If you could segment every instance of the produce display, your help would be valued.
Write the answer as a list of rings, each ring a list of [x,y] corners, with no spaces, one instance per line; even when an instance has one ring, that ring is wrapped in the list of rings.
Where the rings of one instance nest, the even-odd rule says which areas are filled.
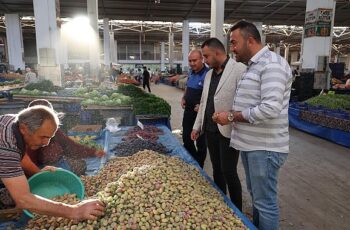
[[[141,89],[135,86],[131,85],[120,85],[118,88],[118,92],[119,92],[125,95],[133,97],[132,98],[132,104],[136,115],[141,115],[154,114],[170,116],[171,112],[171,106],[163,99],[156,96],[152,94],[146,93]]]
[[[36,83],[30,83],[24,88],[27,90],[35,90],[51,92],[56,92],[62,89],[61,87],[57,86],[56,86],[51,82],[53,81],[47,80],[42,80]]]
[[[143,151],[133,155],[129,157],[117,157],[112,159],[101,169],[97,175],[93,176],[81,176],[81,179],[85,187],[85,192],[87,196],[94,196],[98,191],[102,191],[107,185],[109,183],[118,180],[120,176],[136,167],[140,167],[144,165],[148,165],[155,164],[158,162],[162,161],[162,158],[159,158],[159,154],[155,154],[154,152],[148,151]]]
[[[24,83],[23,82],[23,81],[19,79],[15,79],[17,80],[8,80],[1,82],[0,83],[0,88],[3,86],[10,86],[20,84]]]
[[[28,90],[24,88],[21,88],[23,89],[17,91],[13,91],[13,94],[21,95],[36,96],[57,96],[57,93],[55,92],[42,91],[37,89],[29,90]]]
[[[101,150],[102,148],[102,146],[98,144],[94,141],[90,139],[82,139],[78,141],[76,141],[80,144],[84,145],[88,147],[93,148],[97,150]]]
[[[158,143],[155,141],[149,140],[145,140],[137,138],[130,141],[125,141],[115,146],[110,152],[119,157],[121,157],[130,156],[140,151],[145,150],[150,150],[155,151],[159,153],[165,153],[163,154],[169,153],[169,151],[165,146],[160,143]]]
[[[322,95],[311,98],[305,101],[307,104],[315,106],[323,106],[324,108],[333,109],[345,109],[350,108],[350,95],[342,95],[338,94],[332,95],[326,94],[328,95]]]
[[[39,229],[73,229],[74,223],[74,221],[72,220],[61,217],[52,217],[45,215],[35,215],[35,217],[29,221],[27,227],[25,228],[26,230]],[[80,201],[76,196],[76,194],[64,194],[63,196],[59,196],[52,198],[52,200],[60,202],[67,204],[76,204],[80,202]]]
[[[89,187],[99,187],[99,191],[97,195],[106,205],[105,216],[95,221],[87,221],[81,222],[75,227],[78,229],[247,229],[242,222],[225,203],[219,193],[205,179],[195,167],[187,164],[178,158],[161,155],[151,151],[142,151],[132,156],[118,160],[112,162],[104,168],[94,181],[88,182],[90,177],[85,177],[84,181],[88,192]]]
[[[30,83],[26,85],[23,89],[15,91],[13,91],[13,94],[23,95],[34,96],[57,96],[57,91],[61,90],[63,88],[54,85],[50,80],[42,80],[42,81],[35,83]]]
[[[127,141],[129,141],[137,139],[141,139],[141,138],[145,140],[156,141],[158,138],[158,136],[163,134],[163,131],[155,126],[147,125],[145,125],[143,130],[139,127],[134,127],[128,130],[122,140]]]
[[[300,114],[300,119],[307,121],[311,123],[320,125],[329,128],[341,130],[346,132],[350,132],[350,119],[347,120],[338,118],[339,117],[328,116],[324,114],[320,114],[315,112],[309,111],[301,111]],[[350,113],[349,116],[350,118]]]
[[[147,97],[133,98],[133,104],[136,116],[141,114],[143,115],[150,114],[155,114],[171,116],[171,107],[164,99],[154,96],[156,95],[150,94],[146,94],[148,95]]]
[[[122,94],[118,93],[114,91],[108,96],[107,94],[100,92],[96,89],[92,90],[83,87],[78,89],[75,91],[74,96],[82,97],[87,98],[81,102],[81,105],[84,106],[92,105],[111,106],[130,105],[131,103],[131,98]]]
[[[335,89],[350,89],[350,75],[349,75],[345,76],[345,80],[346,78],[345,85],[344,82],[336,78],[332,78],[331,80],[332,88]]]
[[[65,97],[71,97],[75,96],[75,91],[76,93],[77,89],[71,88],[69,89],[63,89],[58,91],[57,94],[58,96]]]
[[[291,107],[295,106],[298,108],[299,106],[301,110],[299,116],[303,120],[315,124],[334,129],[350,132],[350,95],[338,94],[328,94],[314,97],[306,100],[304,104],[290,104]]]
[[[127,96],[134,97],[143,97],[147,94],[140,88],[132,85],[123,84],[118,86],[118,92],[123,94]]]
[[[81,104],[83,106],[92,105],[111,106],[130,105],[131,103],[131,98],[127,96],[118,93],[113,93],[111,96],[103,95],[98,96],[94,96],[82,101]]]

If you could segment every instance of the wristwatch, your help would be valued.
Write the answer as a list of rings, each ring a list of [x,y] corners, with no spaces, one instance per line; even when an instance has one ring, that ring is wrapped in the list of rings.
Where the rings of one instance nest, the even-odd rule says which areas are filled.
[[[233,122],[234,118],[234,114],[231,112],[230,111],[227,117],[227,118],[229,122]]]

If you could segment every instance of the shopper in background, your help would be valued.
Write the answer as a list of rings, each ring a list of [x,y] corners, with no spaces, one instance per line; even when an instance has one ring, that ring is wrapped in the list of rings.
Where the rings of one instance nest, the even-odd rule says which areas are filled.
[[[14,72],[17,73],[21,75],[23,74],[22,70],[19,68]]]
[[[40,170],[39,166],[44,166],[48,165],[63,168],[69,170],[73,172],[78,176],[85,175],[86,167],[86,161],[82,158],[91,157],[101,157],[105,155],[104,150],[99,150],[92,148],[87,147],[78,143],[74,141],[70,138],[58,127],[56,134],[48,145],[35,150],[30,149],[26,149],[26,153],[23,159],[22,164],[27,170],[24,171],[27,176],[31,176],[36,173],[41,171]],[[28,108],[37,105],[43,105],[53,109],[52,104],[48,101],[44,99],[38,99],[29,103]],[[34,162],[33,166],[30,161]]]
[[[5,202],[10,202],[5,198],[12,198],[15,203],[17,208],[30,210],[32,212],[52,216],[59,216],[71,219],[80,220],[96,220],[99,216],[103,215],[104,205],[101,201],[95,199],[87,200],[75,205],[70,205],[45,199],[39,196],[33,195],[30,191],[27,179],[24,174],[21,164],[21,160],[27,148],[34,150],[38,149],[49,144],[51,139],[56,133],[59,123],[58,115],[50,108],[43,106],[34,106],[23,110],[16,114],[0,115],[0,160],[1,164],[0,171],[0,176],[1,180],[0,187],[0,206],[3,207],[10,204]],[[10,193],[7,196],[3,193]]]
[[[26,71],[25,76],[25,82],[26,84],[33,83],[37,83],[39,80],[35,72],[34,73],[30,67],[26,67],[25,70]]]
[[[279,229],[279,212],[277,188],[279,170],[286,160],[289,151],[288,112],[289,100],[291,91],[292,77],[291,70],[286,60],[262,45],[260,35],[254,24],[244,21],[240,21],[230,29],[230,36],[231,50],[236,56],[236,60],[248,64],[247,70],[244,74],[237,88],[231,112],[224,112],[215,114],[215,120],[220,124],[225,125],[233,121],[233,129],[231,139],[231,146],[241,151],[241,155],[246,175],[247,187],[252,197],[253,205],[253,221],[255,226],[261,230],[272,230]]]
[[[245,65],[237,62],[228,56],[222,43],[216,38],[211,38],[202,43],[202,51],[205,62],[212,68],[207,74],[205,78],[203,90],[197,117],[191,135],[192,140],[196,140],[203,132],[205,134],[212,164],[214,181],[225,194],[228,186],[231,199],[238,209],[242,210],[242,197],[241,184],[237,172],[237,165],[239,157],[239,152],[230,147],[230,137],[232,128],[231,124],[222,126],[214,123],[213,118],[214,112],[227,111],[231,109],[234,95],[237,83],[240,79],[245,69]]]
[[[145,90],[146,85],[150,94],[151,93],[150,84],[150,75],[149,71],[148,71],[146,66],[143,66],[143,89]]]
[[[204,79],[209,69],[205,66],[203,62],[203,58],[202,54],[200,50],[194,50],[189,53],[188,57],[188,61],[191,68],[187,82],[184,94],[181,101],[181,105],[184,110],[182,126],[183,126],[183,142],[186,149],[198,163],[202,168],[203,168],[207,150],[205,135],[200,135],[194,142],[191,138],[191,134],[194,123],[196,119],[197,114],[199,107],[201,97],[203,88]]]

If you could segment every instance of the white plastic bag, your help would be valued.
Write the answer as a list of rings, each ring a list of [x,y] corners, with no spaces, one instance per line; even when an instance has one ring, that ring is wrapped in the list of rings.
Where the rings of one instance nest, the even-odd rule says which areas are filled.
[[[120,126],[119,125],[115,118],[108,118],[107,122],[106,123],[106,129],[107,129],[111,132],[116,132],[122,129],[118,127]]]

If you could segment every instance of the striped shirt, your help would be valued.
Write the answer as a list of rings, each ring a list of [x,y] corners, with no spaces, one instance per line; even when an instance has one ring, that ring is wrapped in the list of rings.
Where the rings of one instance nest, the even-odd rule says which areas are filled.
[[[17,123],[14,122],[17,115],[2,115],[0,118],[0,178],[9,178],[24,175],[21,165],[21,159],[23,155],[24,151],[24,144],[22,136],[19,132]]]
[[[292,77],[291,68],[285,59],[273,52],[269,51],[267,47],[264,47],[249,60],[247,69],[238,85],[234,99],[233,106],[233,111],[242,111],[242,116],[250,123],[237,122],[233,125],[233,129],[231,135],[231,146],[239,150],[246,151],[262,150],[289,153],[288,108],[291,89]]]

